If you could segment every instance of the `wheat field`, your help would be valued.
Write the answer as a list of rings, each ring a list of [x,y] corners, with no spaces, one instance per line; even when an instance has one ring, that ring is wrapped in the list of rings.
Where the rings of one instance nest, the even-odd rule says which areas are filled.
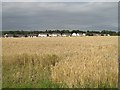
[[[3,88],[20,88],[24,87],[29,88],[27,87],[38,88],[116,88],[118,85],[118,37],[116,36],[109,36],[111,37],[103,36],[93,36],[89,37],[57,37],[35,38],[3,38],[2,41],[2,56],[3,74],[2,72],[3,78],[2,76],[3,82]]]

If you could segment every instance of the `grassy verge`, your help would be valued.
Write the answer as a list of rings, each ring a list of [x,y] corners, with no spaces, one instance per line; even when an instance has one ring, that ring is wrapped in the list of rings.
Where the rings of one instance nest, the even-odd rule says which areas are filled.
[[[60,61],[60,57],[59,57],[56,55],[55,54],[51,55],[50,54],[44,55],[39,55],[35,54],[33,55],[29,55],[25,53],[20,55],[15,55],[14,57],[6,56],[8,57],[3,56],[3,84],[3,88],[21,88],[21,87],[25,88],[29,87],[30,88],[56,88],[63,87],[63,85],[61,84],[57,84],[51,81],[51,72],[50,68],[54,66],[56,66],[54,65]]]

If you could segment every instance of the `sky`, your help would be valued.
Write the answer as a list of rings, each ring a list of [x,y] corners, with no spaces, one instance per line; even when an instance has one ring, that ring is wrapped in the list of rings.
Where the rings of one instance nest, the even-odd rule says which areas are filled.
[[[36,2],[27,2],[15,2],[17,0],[12,0],[14,2],[9,2],[10,0],[5,0],[2,3],[2,30],[38,30],[61,29],[59,30],[67,29],[71,30],[75,29],[84,30],[117,30],[118,26],[118,3],[116,2],[92,2],[96,0],[91,0],[91,2],[84,2],[37,2],[38,0],[32,0]],[[26,1],[28,0],[24,0]]]
[[[0,0],[3,2],[119,2],[119,0]]]

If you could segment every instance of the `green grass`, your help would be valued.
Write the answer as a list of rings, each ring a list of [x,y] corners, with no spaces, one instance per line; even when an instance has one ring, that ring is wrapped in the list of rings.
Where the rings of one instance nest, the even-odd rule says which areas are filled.
[[[4,61],[3,62],[3,88],[57,88],[64,87],[66,86],[62,84],[58,84],[51,81],[51,73],[50,68],[51,66],[55,66],[56,63],[60,61],[60,57],[54,54],[39,55],[35,54],[33,55],[29,55],[26,53],[19,55],[15,55],[14,57],[8,56],[9,57],[3,56]]]
[[[68,87],[64,84],[58,84],[53,82],[49,80],[42,80],[37,83],[25,83],[27,84],[22,83],[22,84],[17,83],[11,84],[13,83],[9,84],[11,83],[7,83],[2,87],[5,88],[64,88]]]

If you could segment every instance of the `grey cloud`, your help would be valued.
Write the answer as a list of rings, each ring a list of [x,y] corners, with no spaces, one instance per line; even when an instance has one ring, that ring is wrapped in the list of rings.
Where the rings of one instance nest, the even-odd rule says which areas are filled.
[[[101,29],[99,30],[106,29],[112,29],[117,30],[118,14],[118,4],[114,2],[109,3],[107,2],[101,2],[97,3],[93,2],[89,2],[83,3],[84,2],[74,3],[75,2],[68,3],[70,2],[64,3],[35,3],[29,2],[23,3],[21,2],[17,3],[8,2],[4,2],[3,5],[3,30],[14,30],[18,29],[31,30],[35,30],[42,29],[40,30],[51,29],[92,29]]]
[[[1,0],[4,2],[118,2],[120,0]]]

